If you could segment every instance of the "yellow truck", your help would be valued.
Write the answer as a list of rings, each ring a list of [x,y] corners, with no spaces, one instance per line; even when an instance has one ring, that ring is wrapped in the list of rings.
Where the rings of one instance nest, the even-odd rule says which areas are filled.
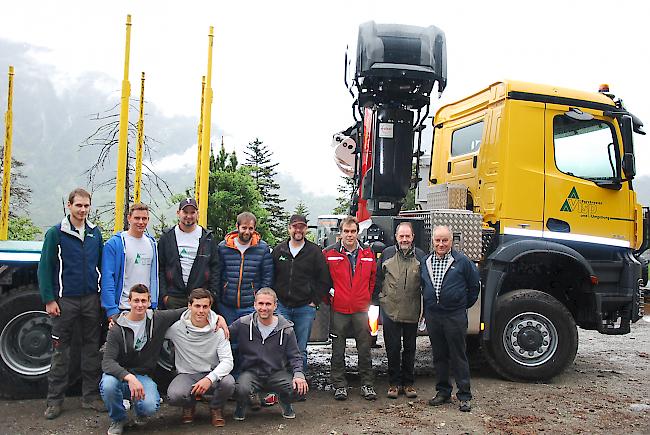
[[[466,242],[465,250],[470,249],[468,217],[479,215],[480,250],[476,258],[482,274],[481,302],[470,313],[470,334],[478,334],[488,359],[497,372],[507,378],[528,380],[549,379],[574,361],[578,342],[577,326],[607,334],[624,334],[630,332],[630,324],[642,317],[644,276],[638,254],[648,248],[649,211],[638,204],[632,181],[635,175],[633,133],[644,134],[643,125],[604,85],[599,92],[588,92],[514,81],[503,80],[457,102],[440,107],[433,121],[433,144],[429,177],[430,201],[445,197],[453,208],[460,202],[465,210],[435,210],[436,204],[423,204],[424,211],[401,213],[407,216],[424,218],[427,229],[439,222],[451,223],[456,243]]]

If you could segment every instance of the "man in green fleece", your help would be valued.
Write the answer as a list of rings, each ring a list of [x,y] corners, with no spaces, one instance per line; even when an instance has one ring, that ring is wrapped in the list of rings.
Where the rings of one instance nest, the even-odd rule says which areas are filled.
[[[196,406],[196,399],[206,393],[213,392],[210,402],[211,420],[212,426],[221,427],[225,425],[222,410],[225,403],[233,394],[236,382],[230,372],[233,367],[233,358],[229,341],[221,329],[214,333],[218,316],[210,308],[213,302],[212,294],[204,288],[196,288],[190,292],[188,307],[179,320],[172,325],[165,336],[173,342],[175,350],[175,364],[178,374],[168,386],[168,397],[170,405],[183,407],[181,423],[193,423]]]

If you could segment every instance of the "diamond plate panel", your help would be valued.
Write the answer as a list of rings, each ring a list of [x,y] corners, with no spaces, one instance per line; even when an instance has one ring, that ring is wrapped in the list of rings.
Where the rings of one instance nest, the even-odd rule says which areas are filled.
[[[427,207],[433,210],[444,209],[454,209],[467,210],[467,186],[461,184],[445,183],[442,184],[430,186],[430,191],[427,195]]]

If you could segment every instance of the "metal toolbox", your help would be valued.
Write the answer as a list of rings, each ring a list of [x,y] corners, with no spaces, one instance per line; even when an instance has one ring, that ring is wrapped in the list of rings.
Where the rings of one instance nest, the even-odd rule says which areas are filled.
[[[427,195],[427,207],[434,210],[441,209],[454,209],[467,210],[467,186],[462,184],[444,183],[445,184],[434,185],[430,186],[430,191]]]

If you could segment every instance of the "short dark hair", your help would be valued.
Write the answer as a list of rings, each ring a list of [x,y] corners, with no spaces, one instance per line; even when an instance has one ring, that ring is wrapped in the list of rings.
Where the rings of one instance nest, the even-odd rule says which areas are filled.
[[[80,196],[78,197],[83,197],[87,198],[91,201],[91,195],[89,192],[82,188],[77,188],[70,192],[70,193],[68,197],[68,202],[69,204],[73,204],[75,197]]]
[[[357,231],[359,231],[359,225],[358,221],[355,217],[351,216],[347,216],[341,220],[339,227],[339,229],[342,233],[343,229],[343,226],[354,224],[356,225]]]
[[[255,295],[255,301],[259,295],[265,295],[272,296],[274,300],[274,303],[277,303],[277,296],[276,292],[272,289],[268,287],[265,287],[258,290]]]
[[[149,206],[147,204],[141,203],[133,203],[129,208],[128,216],[132,216],[133,212],[139,210],[147,211],[148,214],[149,210]]]
[[[210,304],[212,304],[214,300],[212,293],[207,290],[203,288],[194,288],[190,293],[188,299],[188,303],[191,305],[195,300],[200,299],[208,298],[210,300]]]
[[[128,299],[131,299],[132,294],[134,293],[145,294],[149,294],[150,296],[150,291],[148,287],[145,285],[140,283],[138,284],[133,285],[129,291]]]
[[[236,221],[237,226],[239,226],[244,222],[253,221],[253,223],[256,227],[257,220],[256,216],[252,213],[246,211],[239,214]]]

